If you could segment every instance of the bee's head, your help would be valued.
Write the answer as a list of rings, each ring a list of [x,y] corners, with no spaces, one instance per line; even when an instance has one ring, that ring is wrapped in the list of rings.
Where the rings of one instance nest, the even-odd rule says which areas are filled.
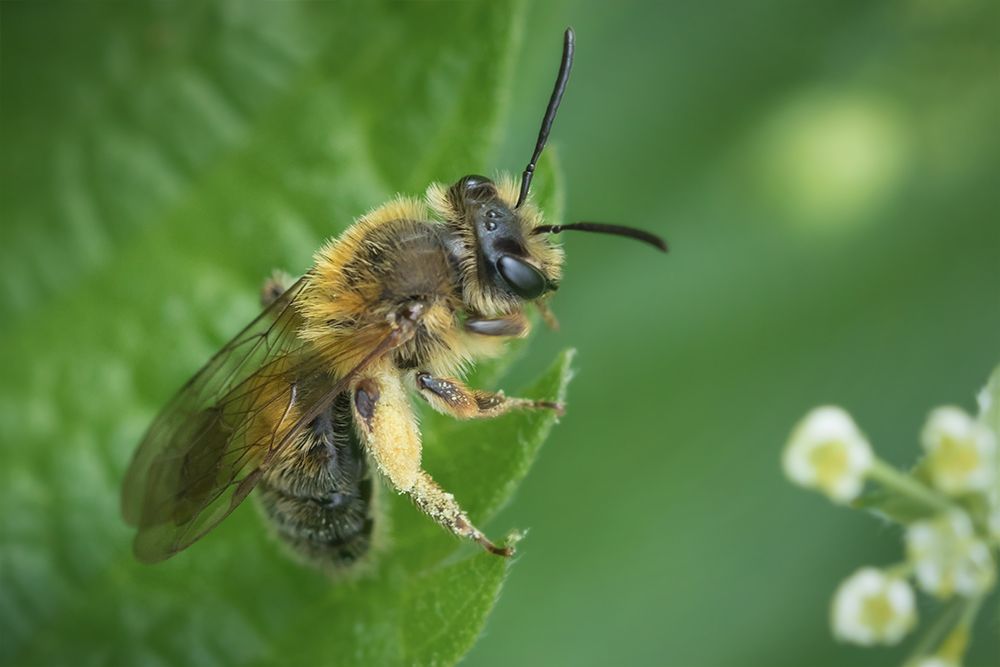
[[[512,178],[502,177],[496,182],[479,175],[465,176],[448,188],[433,184],[428,192],[429,203],[442,217],[450,229],[449,240],[451,253],[460,269],[464,301],[485,315],[512,309],[520,300],[533,301],[558,288],[563,256],[561,247],[550,240],[548,235],[567,230],[579,230],[626,236],[649,243],[665,251],[665,244],[658,236],[623,226],[583,222],[566,225],[543,225],[541,213],[529,198],[531,181],[567,83],[573,58],[574,33],[567,28],[559,74],[543,120],[533,155],[518,184]]]
[[[533,300],[556,288],[561,266],[561,253],[546,242],[534,237],[533,230],[541,218],[534,206],[516,208],[512,198],[515,194],[511,180],[505,178],[499,187],[487,177],[471,175],[462,178],[449,188],[447,195],[451,207],[458,215],[457,223],[462,227],[461,233],[476,256],[477,272],[481,281],[502,292],[527,300]]]
[[[459,271],[464,301],[479,313],[492,315],[513,310],[520,303],[537,299],[556,289],[561,276],[562,252],[559,245],[550,241],[548,236],[534,233],[543,221],[541,212],[530,199],[517,208],[518,187],[514,179],[505,175],[493,180],[483,176],[471,175],[462,178],[449,187],[434,183],[428,191],[428,202],[446,223],[449,249]]]

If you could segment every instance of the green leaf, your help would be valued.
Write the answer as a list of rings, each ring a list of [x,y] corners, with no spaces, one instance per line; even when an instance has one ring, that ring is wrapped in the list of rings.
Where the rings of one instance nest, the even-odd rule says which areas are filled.
[[[274,3],[233,1],[200,6],[23,3],[5,7],[2,215],[5,227],[0,284],[0,498],[0,664],[452,664],[462,657],[479,636],[511,563],[453,539],[401,498],[382,489],[384,541],[367,573],[353,580],[334,581],[289,559],[247,502],[205,539],[165,563],[152,567],[136,564],[118,506],[119,483],[133,449],[153,415],[190,374],[256,313],[258,286],[274,267],[300,273],[319,243],[398,191],[418,196],[429,182],[491,171],[490,155],[508,92],[524,11],[519,3],[406,4]],[[429,415],[424,424],[426,467],[485,530],[525,475],[556,418],[531,411],[492,421],[460,424]],[[523,394],[548,399],[564,397],[571,355],[566,351]],[[537,195],[551,218],[560,195],[551,154],[540,164]],[[478,381],[492,385],[503,375],[507,358],[480,368]]]

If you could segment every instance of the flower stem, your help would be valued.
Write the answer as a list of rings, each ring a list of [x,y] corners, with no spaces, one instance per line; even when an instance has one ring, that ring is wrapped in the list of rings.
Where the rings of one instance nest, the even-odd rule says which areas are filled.
[[[909,578],[913,573],[915,569],[915,565],[909,561],[904,561],[884,569],[886,575],[892,578],[903,579]]]
[[[962,600],[954,597],[948,604],[914,648],[904,665],[911,665],[921,658],[931,654],[955,625],[963,610]]]
[[[959,625],[971,630],[971,629],[985,596],[981,595],[971,598],[967,598],[965,604],[962,615],[959,621]]]
[[[909,474],[903,473],[881,460],[876,458],[868,472],[867,476],[884,487],[897,493],[919,502],[936,511],[946,512],[959,509],[949,499],[924,485]]]
[[[982,595],[963,599],[963,604],[960,616],[957,623],[952,631],[941,643],[936,652],[946,663],[958,665],[963,662],[971,637],[972,627],[982,602]]]

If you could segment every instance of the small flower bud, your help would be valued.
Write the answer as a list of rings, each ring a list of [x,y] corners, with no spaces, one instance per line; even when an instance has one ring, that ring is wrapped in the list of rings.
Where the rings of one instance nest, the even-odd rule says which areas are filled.
[[[995,566],[987,544],[975,536],[971,520],[964,512],[955,511],[930,519],[912,523],[906,530],[906,543],[908,558],[915,567],[917,581],[923,590],[939,597],[946,598],[956,593],[965,596],[977,596],[990,589],[995,581]]]
[[[996,439],[991,430],[958,408],[942,407],[931,412],[921,437],[923,447],[927,453],[928,468],[933,486],[950,495],[956,495],[987,490],[992,486],[996,473]]]
[[[891,576],[876,568],[864,567],[853,574],[838,587],[833,600],[831,617],[833,634],[840,640],[867,646],[878,644],[897,644],[912,628],[916,622],[915,598],[913,590],[904,579]]]
[[[783,467],[788,478],[801,486],[818,489],[838,503],[850,502],[860,494],[864,481],[864,475],[872,465],[873,457],[870,445],[861,433],[848,413],[839,407],[828,406],[814,409],[801,420],[793,432],[783,454]]]

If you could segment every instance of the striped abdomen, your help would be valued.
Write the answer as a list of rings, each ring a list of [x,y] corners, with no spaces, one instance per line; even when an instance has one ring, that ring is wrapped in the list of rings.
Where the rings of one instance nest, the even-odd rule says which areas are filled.
[[[366,553],[370,546],[374,519],[371,512],[373,481],[352,423],[349,395],[345,393],[339,396],[331,409],[310,424],[297,448],[303,454],[285,461],[280,467],[266,473],[258,487],[259,504],[280,537],[305,559],[321,567],[350,565]]]

